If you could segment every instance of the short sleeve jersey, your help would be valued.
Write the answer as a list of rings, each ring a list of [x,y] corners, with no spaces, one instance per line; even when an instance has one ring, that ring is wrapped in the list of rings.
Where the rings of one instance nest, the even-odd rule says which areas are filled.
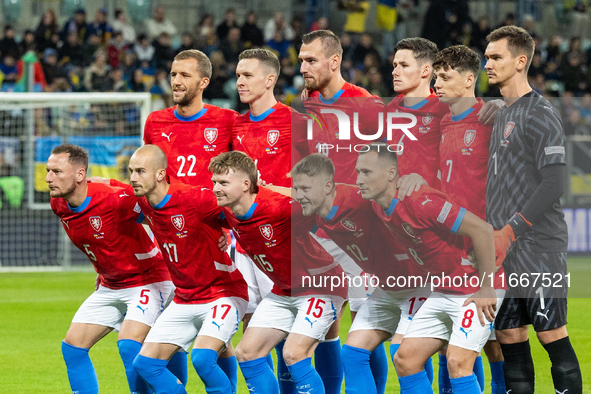
[[[467,210],[452,202],[441,192],[425,186],[400,202],[397,198],[393,199],[388,209],[384,209],[374,201],[373,206],[374,211],[386,225],[400,245],[405,247],[411,257],[410,264],[415,264],[431,277],[445,275],[453,277],[466,277],[478,276],[478,271],[473,268],[469,261],[463,258],[464,254],[462,249],[458,245],[456,233],[460,226]],[[471,287],[469,281],[456,282],[457,286],[447,282],[435,290],[442,293],[467,295],[476,292],[479,288]]]
[[[478,121],[478,113],[485,103],[479,98],[478,103],[461,114],[453,117],[450,112],[444,116],[441,122],[440,163],[441,175],[441,190],[452,200],[484,220],[486,216],[486,183],[489,155],[489,147],[492,130],[492,126],[486,126]]]
[[[272,293],[282,296],[300,296],[312,294],[336,294],[344,297],[347,289],[303,288],[303,276],[313,276],[321,274],[326,276],[342,274],[342,270],[334,260],[312,237],[308,232],[311,227],[305,219],[297,218],[294,227],[295,233],[292,233],[292,212],[297,216],[290,198],[263,188],[261,188],[248,212],[241,216],[235,216],[229,208],[224,208],[224,215],[227,222],[233,231],[238,241],[252,260],[274,283]]]
[[[436,95],[432,94],[411,107],[404,106],[404,96],[400,95],[393,99],[387,106],[387,112],[398,112],[415,115],[417,121],[415,126],[407,129],[417,140],[413,141],[399,128],[395,128],[392,133],[392,139],[387,141],[390,144],[397,144],[403,149],[399,156],[399,175],[406,175],[413,173],[419,174],[427,181],[428,185],[436,189],[440,189],[439,170],[439,146],[441,138],[440,125],[441,120],[449,111],[448,106],[441,103]],[[410,123],[410,119],[399,118],[398,123],[403,124]]]
[[[520,98],[509,107],[502,108],[496,115],[490,143],[486,194],[487,198],[486,215],[487,220],[497,231],[506,225],[513,214],[521,211],[526,202],[541,183],[540,170],[547,165],[566,163],[564,142],[565,138],[562,121],[559,113],[547,100],[534,91]],[[556,201],[525,233],[516,240],[516,247],[533,252],[565,252],[567,248],[567,229],[560,203]]]
[[[218,241],[221,235],[221,226],[219,220],[221,209],[217,205],[216,199],[209,188],[185,185],[179,182],[173,182],[163,200],[154,207],[144,198],[140,198],[140,207],[163,250],[163,254],[175,286],[175,302],[185,304],[194,304],[207,303],[223,297],[239,297],[248,300],[247,286],[241,274],[226,252],[219,250]]]
[[[100,284],[111,289],[121,289],[139,286],[171,279],[158,246],[150,238],[141,224],[141,210],[136,197],[129,190],[100,184],[88,183],[87,196],[83,204],[72,208],[64,198],[51,198],[51,209],[60,218],[64,229],[75,246],[85,253],[100,276]]]
[[[168,165],[167,174],[172,178],[193,186],[211,186],[211,175],[207,169],[211,158],[231,149],[232,129],[235,119],[238,115],[235,111],[205,104],[203,109],[193,116],[189,117],[184,117],[177,113],[175,107],[153,112],[148,117],[144,131],[144,143],[158,145],[165,153],[168,159]]]
[[[321,229],[366,272],[378,277],[381,283],[387,283],[388,276],[397,276],[423,275],[423,271],[417,268],[417,264],[408,264],[412,261],[406,248],[401,247],[381,221],[373,212],[372,201],[364,200],[359,193],[359,189],[348,185],[336,184],[336,196],[329,214],[325,217],[316,216],[316,224]],[[391,288],[388,290],[400,290],[400,288]]]
[[[362,134],[368,136],[375,135],[381,126],[379,120],[379,114],[385,112],[385,108],[381,98],[372,95],[365,89],[346,82],[340,90],[330,99],[325,99],[316,91],[311,92],[309,99],[304,101],[304,105],[308,114],[314,119],[312,139],[308,140],[310,153],[321,153],[328,156],[335,163],[335,182],[349,184],[355,184],[356,178],[355,166],[359,152],[355,150],[355,145],[364,145],[372,142],[356,137],[355,128]],[[338,110],[350,117],[350,140],[344,140],[340,134],[339,122],[336,115],[322,112],[324,110]],[[355,126],[355,116],[359,120]],[[377,136],[374,140],[379,140],[381,136]],[[383,128],[382,135],[386,135]],[[307,132],[304,128],[301,133]]]

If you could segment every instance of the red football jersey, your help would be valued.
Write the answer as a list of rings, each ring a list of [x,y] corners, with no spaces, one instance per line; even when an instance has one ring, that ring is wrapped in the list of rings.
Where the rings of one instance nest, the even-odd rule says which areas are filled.
[[[292,141],[291,137],[292,121],[296,117],[304,119],[304,115],[298,113],[290,107],[278,102],[277,104],[259,116],[254,116],[249,112],[237,118],[234,124],[232,136],[232,149],[244,152],[255,161],[262,180],[273,185],[287,187],[291,187],[291,180],[287,176],[292,166]],[[302,123],[305,128],[305,122]]]
[[[51,209],[61,220],[63,227],[74,245],[87,255],[100,277],[101,285],[111,289],[121,289],[139,286],[171,279],[159,248],[150,238],[141,224],[141,210],[136,197],[124,189],[100,184],[88,183],[87,197],[82,205],[72,208],[64,198],[51,198]]]
[[[478,103],[463,113],[457,116],[453,116],[449,113],[444,116],[441,123],[440,162],[442,191],[453,200],[482,219],[486,221],[486,185],[489,154],[489,147],[492,130],[492,126],[486,126],[478,121],[478,113],[484,104],[483,100],[478,98]]]
[[[148,116],[144,131],[144,144],[154,144],[162,148],[168,159],[167,175],[189,185],[200,186],[211,186],[211,174],[207,170],[210,160],[221,153],[229,151],[231,147],[232,129],[235,119],[239,115],[235,111],[204,104],[204,108],[192,117],[183,117],[177,113],[175,107],[153,112]]]
[[[365,89],[346,82],[341,89],[330,99],[323,99],[317,90],[310,93],[310,98],[304,101],[305,110],[314,118],[312,139],[308,140],[310,153],[321,153],[332,159],[335,166],[335,183],[355,184],[357,177],[355,167],[361,146],[373,142],[358,138],[355,133],[355,127],[361,134],[369,136],[375,135],[384,124],[380,124],[379,112],[385,118],[385,108],[381,98],[372,95]],[[339,123],[337,116],[333,114],[322,113],[322,110],[340,110],[350,118],[350,139],[346,140],[340,138]],[[382,130],[382,134],[376,140],[384,138],[386,130]],[[307,133],[307,128],[304,128],[299,133]],[[355,124],[355,114],[357,114],[358,124]]]
[[[457,246],[457,238],[455,234],[462,222],[466,209],[449,201],[445,194],[430,187],[423,186],[419,191],[401,201],[396,198],[393,199],[389,209],[385,210],[374,201],[373,206],[374,211],[386,225],[399,243],[407,249],[414,262],[432,277],[444,274],[450,277],[462,277],[467,276],[467,281],[456,282],[455,286],[446,281],[436,291],[449,294],[471,294],[478,290],[478,287],[471,287],[469,277],[478,276],[478,271],[474,269],[468,260],[463,258],[464,254],[462,249]]]
[[[409,255],[407,250],[398,244],[384,225],[373,213],[372,202],[362,198],[357,187],[336,184],[336,196],[331,210],[327,216],[323,218],[315,214],[317,226],[325,231],[328,236],[344,251],[366,272],[376,276],[385,287],[388,282],[388,276],[398,277],[403,276],[407,278],[411,275],[424,276],[424,272],[417,266]],[[400,290],[408,286],[399,287],[383,288],[389,290]]]
[[[448,106],[441,103],[436,95],[432,94],[420,102],[410,107],[404,106],[404,96],[399,94],[387,107],[388,112],[401,112],[415,115],[417,119],[416,125],[408,130],[418,139],[414,142],[400,129],[394,129],[392,133],[392,140],[388,140],[388,143],[401,145],[403,149],[399,156],[399,175],[406,175],[413,173],[419,174],[427,181],[428,185],[436,189],[440,189],[440,182],[438,178],[439,166],[440,120],[449,112]],[[410,123],[410,120],[401,118],[400,123]]]
[[[188,304],[207,303],[223,297],[238,297],[248,300],[247,284],[227,253],[219,250],[218,243],[221,233],[219,218],[222,211],[217,205],[216,198],[209,188],[185,185],[179,182],[172,182],[165,198],[154,207],[144,198],[140,198],[140,206],[156,238],[163,249],[163,253],[176,288],[174,302]]]
[[[308,231],[312,228],[313,222],[311,218],[304,218],[299,206],[292,204],[290,198],[261,187],[254,203],[246,214],[242,216],[235,216],[229,208],[224,208],[224,213],[227,223],[246,252],[259,268],[274,282],[272,293],[283,296],[300,296],[312,294],[332,294],[346,297],[347,288],[341,286],[334,289],[322,287],[302,287],[307,284],[303,277],[328,276],[341,276],[343,271],[330,255],[312,238]],[[292,227],[292,213],[294,218]]]

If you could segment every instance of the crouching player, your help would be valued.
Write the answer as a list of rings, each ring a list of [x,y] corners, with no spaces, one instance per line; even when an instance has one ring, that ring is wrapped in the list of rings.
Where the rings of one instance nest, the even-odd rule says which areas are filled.
[[[163,151],[155,145],[147,145],[135,151],[130,160],[131,183],[135,196],[145,196],[139,199],[139,205],[158,241],[165,251],[164,255],[173,281],[176,287],[174,300],[155,323],[133,365],[138,372],[156,393],[186,393],[185,389],[165,368],[167,362],[179,349],[186,352],[194,340],[191,359],[197,373],[204,383],[207,392],[230,394],[237,392],[232,382],[217,364],[218,354],[224,351],[238,327],[247,305],[247,286],[242,276],[226,253],[217,248],[221,231],[219,216],[221,212],[210,189],[173,182],[168,184],[166,174],[167,160]]]
[[[441,348],[448,344],[447,357],[452,386],[455,393],[481,393],[480,388],[473,370],[474,361],[490,335],[495,313],[504,295],[504,290],[494,290],[495,257],[493,236],[491,226],[471,213],[449,201],[444,194],[426,186],[402,201],[398,199],[396,184],[398,178],[396,154],[388,150],[388,145],[381,143],[369,144],[369,150],[360,154],[356,168],[358,175],[358,183],[363,199],[373,199],[373,210],[389,229],[399,244],[407,248],[411,257],[409,264],[417,264],[429,274],[434,291],[416,313],[395,356],[395,364],[402,393],[433,393],[431,384],[423,368],[426,361]],[[474,253],[481,268],[477,271],[464,257],[465,253],[453,234],[471,237]],[[363,341],[363,337],[349,335],[347,345],[357,349]],[[355,325],[365,323],[360,318],[361,310],[350,331],[355,330]],[[372,336],[385,335],[376,327]],[[345,369],[346,376],[355,372]]]
[[[135,371],[132,364],[148,332],[168,302],[174,288],[159,249],[138,221],[140,210],[134,197],[120,188],[86,182],[88,155],[81,147],[65,144],[53,149],[47,163],[47,174],[46,178],[50,191],[52,210],[61,220],[64,229],[74,244],[87,255],[99,276],[96,291],[84,302],[75,315],[69,330],[61,345],[72,392],[83,394],[94,394],[99,392],[97,376],[89,356],[89,349],[112,330],[118,330],[118,347],[125,369],[131,393],[147,394],[149,389],[144,381]],[[186,370],[186,361],[179,357],[168,368],[181,371]],[[186,383],[186,375],[175,374]],[[171,368],[173,364],[178,368]]]
[[[283,356],[298,392],[325,393],[323,382],[311,363],[311,357],[319,341],[323,339],[337,316],[346,296],[346,288],[342,286],[330,290],[319,287],[304,288],[305,277],[311,278],[310,283],[319,283],[313,279],[334,276],[342,277],[342,269],[308,233],[310,221],[304,220],[298,207],[292,207],[290,198],[257,186],[257,170],[254,161],[243,153],[236,151],[222,154],[212,160],[208,169],[213,173],[214,191],[219,205],[224,207],[225,218],[242,246],[249,256],[274,283],[272,291],[258,306],[241,341],[236,348],[236,356],[250,392],[272,394],[279,394],[278,383],[266,359],[272,348],[285,339]]]

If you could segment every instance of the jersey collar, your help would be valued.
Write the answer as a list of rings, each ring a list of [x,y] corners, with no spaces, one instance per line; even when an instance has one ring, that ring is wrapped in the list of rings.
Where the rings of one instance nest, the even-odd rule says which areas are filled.
[[[79,213],[84,211],[88,206],[90,202],[92,197],[91,196],[87,196],[84,201],[80,206],[76,207],[71,207],[69,203],[66,200],[67,205],[71,212],[75,213]]]
[[[236,217],[237,219],[242,221],[250,219],[253,215],[257,206],[258,206],[258,203],[253,203],[247,212],[243,215],[239,216],[237,215]]]
[[[332,220],[335,216],[336,215],[339,208],[339,206],[333,206],[328,214],[324,219],[328,221]]]
[[[393,198],[390,205],[388,209],[384,211],[387,216],[391,216],[399,201],[397,198]]]
[[[475,111],[475,108],[474,107],[470,107],[470,108],[460,114],[455,116],[453,115],[451,115],[451,120],[454,122],[462,121],[464,119],[473,112]]]
[[[167,204],[171,197],[170,193],[169,195],[168,193],[163,199],[161,202],[154,206],[154,209],[161,209]]]
[[[262,121],[263,120],[268,116],[275,111],[275,108],[272,107],[268,109],[268,110],[257,116],[253,116],[252,113],[249,113],[249,117],[251,121],[256,122]]]
[[[203,107],[199,112],[194,115],[189,117],[185,117],[179,114],[178,113],[176,108],[175,107],[174,114],[174,115],[178,120],[186,122],[194,121],[198,119],[204,115],[207,111],[207,108]]]
[[[328,99],[324,99],[320,93],[319,94],[319,98],[322,103],[328,105],[334,104],[341,96],[344,92],[344,89],[340,89],[332,98]]]

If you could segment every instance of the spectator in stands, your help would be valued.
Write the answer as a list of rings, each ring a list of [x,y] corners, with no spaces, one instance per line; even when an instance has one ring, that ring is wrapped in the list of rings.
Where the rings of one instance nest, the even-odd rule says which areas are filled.
[[[157,107],[160,109],[168,108],[174,105],[172,101],[172,91],[170,83],[168,79],[168,72],[165,70],[158,70],[155,75],[154,83],[150,89],[150,93],[157,96],[157,98],[152,100],[152,111],[158,110],[155,108]]]
[[[275,38],[275,33],[278,31],[282,33],[282,36],[285,40],[290,41],[294,39],[295,33],[289,24],[285,22],[284,14],[281,12],[276,12],[273,18],[269,19],[265,25],[264,30],[264,35],[265,43]]]
[[[26,29],[24,33],[23,38],[20,43],[19,46],[20,55],[18,56],[20,57],[29,51],[32,51],[37,52],[37,49],[35,39],[34,31]]]
[[[238,57],[244,49],[244,45],[240,40],[240,29],[237,27],[233,27],[229,32],[226,39],[222,40],[220,44],[219,49],[223,54],[229,70],[234,70],[238,61]]]
[[[505,17],[499,26],[497,26],[497,28],[505,26],[508,26],[515,25],[515,15],[512,13],[507,13],[505,16]]]
[[[588,129],[585,125],[585,121],[582,117],[579,110],[575,108],[565,117],[563,115],[563,119],[565,135],[584,135],[589,133]]]
[[[45,92],[63,92],[71,90],[70,86],[67,79],[67,75],[65,71],[58,66],[58,52],[52,48],[46,48],[43,55],[42,66],[47,84],[45,88]]]
[[[57,20],[54,11],[48,8],[43,14],[40,21],[38,26],[35,32],[35,40],[38,52],[44,52],[46,48],[53,46],[51,38],[53,34],[58,32]]]
[[[74,16],[67,21],[66,22],[62,31],[62,41],[65,41],[69,33],[70,32],[75,31],[78,35],[79,41],[81,44],[85,44],[88,38],[90,33],[86,20],[86,13],[84,9],[79,9],[75,12]]]
[[[328,20],[325,16],[321,17],[317,20],[312,23],[310,32],[311,31],[322,30],[327,30],[329,29],[329,25]]]
[[[551,36],[548,40],[548,44],[546,48],[546,52],[545,56],[542,56],[542,60],[547,63],[553,62],[559,64],[560,64],[562,60],[562,56],[560,48],[562,40],[561,37],[556,35],[557,36]]]
[[[463,34],[463,26],[467,23],[471,23],[467,0],[441,0],[439,1],[432,1],[430,6],[425,16],[423,28],[422,37],[426,38],[437,44],[439,49],[443,49],[448,41],[454,41]]]
[[[533,78],[534,77],[535,77],[539,74],[544,74],[545,72],[545,67],[543,63],[542,62],[542,57],[541,52],[536,50],[533,55],[529,70],[528,71],[528,76]]]
[[[128,22],[123,10],[119,8],[115,10],[114,16],[115,18],[111,24],[114,31],[121,31],[123,35],[123,39],[125,43],[129,45],[134,43],[136,39],[136,33],[134,27]]]
[[[354,48],[352,44],[351,37],[348,33],[343,33],[340,38],[341,44],[341,45],[343,49],[342,59],[345,60],[352,60],[353,56]]]
[[[565,88],[565,91],[573,92],[575,96],[582,96],[588,89],[586,74],[584,68],[580,54],[572,52],[566,56],[567,62],[563,68],[563,76]]]
[[[375,54],[378,59],[379,57],[379,52],[375,47],[372,38],[369,34],[365,33],[362,35],[359,43],[354,50],[352,58],[354,66],[358,67],[362,67],[366,55],[371,54]]]
[[[285,89],[292,89],[294,84],[294,80],[296,73],[296,69],[289,58],[285,57],[280,59],[280,76],[283,80],[285,85],[282,87]]]
[[[567,57],[572,53],[576,54],[585,65],[586,63],[586,53],[582,49],[582,41],[580,36],[575,36],[570,39],[569,43],[569,47],[566,53],[563,54],[562,65],[564,66],[567,61],[568,61]]]
[[[529,82],[532,89],[538,93],[543,96],[546,95],[547,92],[545,76],[543,73],[539,73],[534,76],[535,77],[529,78]]]
[[[134,51],[136,55],[139,62],[146,61],[151,63],[155,53],[155,49],[150,43],[146,34],[139,34],[137,42],[134,47]]]
[[[201,18],[199,23],[194,27],[194,34],[198,48],[208,55],[213,51],[215,46],[217,43],[217,38],[214,27],[214,18],[212,14],[204,14]]]
[[[245,21],[241,29],[241,38],[244,43],[246,49],[257,47],[262,47],[264,44],[263,32],[257,25],[257,13],[251,10],[247,14]]]
[[[85,45],[83,46],[84,50],[84,61],[85,67],[89,65],[93,62],[96,52],[101,48],[100,37],[94,34],[90,34]]]
[[[143,72],[141,68],[137,68],[134,72],[131,80],[129,85],[130,85],[132,91],[135,92],[147,92],[146,87],[144,81],[144,76]]]
[[[223,54],[219,51],[213,51],[210,56],[210,60],[212,64],[212,76],[209,84],[203,94],[203,98],[210,100],[213,99],[227,99],[229,98],[224,89],[225,86],[228,81],[228,71]]]
[[[137,56],[133,50],[128,50],[124,55],[122,68],[124,75],[125,81],[131,81],[133,74],[135,70],[138,66],[137,61]]]
[[[539,36],[535,30],[534,23],[535,23],[535,19],[532,15],[528,14],[523,15],[523,20],[522,27],[535,39]]]
[[[160,33],[164,32],[168,33],[170,37],[174,38],[177,34],[177,30],[173,23],[165,18],[165,9],[163,5],[159,5],[155,10],[154,17],[155,18],[146,20],[145,25],[147,35],[150,40],[154,39],[160,35]]]
[[[109,64],[113,70],[119,67],[119,64],[122,59],[124,54],[128,48],[128,46],[123,37],[123,33],[120,31],[115,31],[112,38],[109,46],[107,50],[109,60]]]
[[[175,55],[183,51],[193,49],[197,49],[197,45],[194,40],[192,34],[189,32],[184,32],[182,35],[181,42],[181,46],[175,51]]]
[[[366,75],[367,77],[367,83],[366,88],[371,94],[376,95],[380,97],[388,97],[389,92],[384,83],[382,79],[382,75],[377,67],[373,67],[369,69]]]
[[[289,41],[284,38],[282,32],[278,30],[276,31],[274,36],[272,40],[267,41],[266,45],[270,50],[275,52],[278,58],[286,57],[291,58],[292,56],[291,52],[295,52],[295,50]]]
[[[304,21],[302,17],[298,16],[294,16],[291,23],[292,30],[294,31],[294,38],[290,41],[298,54],[302,44],[302,36],[308,32],[304,30]],[[295,63],[297,63],[297,55],[296,56]]]
[[[88,27],[91,35],[93,34],[98,36],[100,39],[100,43],[103,47],[109,44],[113,31],[112,27],[108,24],[107,19],[107,12],[106,8],[102,8],[96,11],[94,20]]]
[[[68,35],[66,40],[62,46],[58,51],[60,64],[62,66],[67,64],[71,66],[78,67],[83,67],[85,63],[84,50],[82,46],[79,41],[78,35],[75,31],[71,31]]]
[[[84,79],[84,85],[87,90],[91,92],[103,92],[108,90],[110,81],[109,74],[109,67],[107,63],[107,55],[105,51],[99,48],[95,54],[93,63],[85,70]]]
[[[478,22],[473,26],[471,35],[470,46],[475,48],[482,53],[484,53],[486,48],[487,44],[486,38],[492,31],[488,25],[488,18],[486,15],[479,18]]]
[[[589,29],[590,17],[587,11],[588,1],[586,0],[572,0],[570,1],[565,1],[565,8],[569,8],[569,15],[572,23],[569,30],[570,30],[571,34],[579,36],[584,39],[588,38]]]
[[[172,63],[174,59],[175,53],[172,47],[171,37],[166,32],[162,32],[157,39],[153,41],[152,45],[154,48],[154,53],[155,67],[161,69],[170,70]]]
[[[0,71],[3,75],[3,81],[10,83],[16,83],[18,78],[18,71],[16,65],[16,59],[11,55],[13,54],[9,54],[4,57],[2,62],[0,65]]]
[[[16,41],[14,37],[15,33],[14,29],[12,25],[7,24],[4,28],[4,35],[0,43],[0,59],[6,56],[10,55],[15,59],[20,57],[20,51],[19,46]]]
[[[120,68],[115,68],[110,73],[110,78],[108,91],[117,92],[130,92],[131,90],[127,81],[125,80],[123,70]]]
[[[576,105],[580,112],[581,116],[585,119],[585,123],[588,125],[591,125],[591,93],[585,93],[582,98],[578,100],[577,105]]]
[[[226,39],[228,35],[230,30],[234,28],[240,28],[236,20],[236,13],[234,8],[228,8],[225,13],[224,19],[218,26],[216,30],[217,36],[219,41],[221,42]]]

